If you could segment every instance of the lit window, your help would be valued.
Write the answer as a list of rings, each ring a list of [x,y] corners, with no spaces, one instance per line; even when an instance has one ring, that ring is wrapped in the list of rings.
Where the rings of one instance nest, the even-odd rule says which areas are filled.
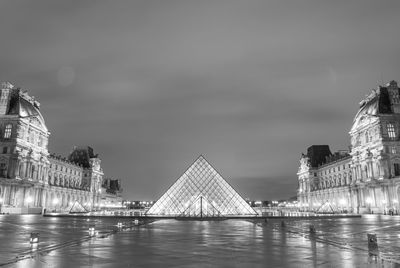
[[[9,139],[11,136],[12,130],[12,126],[11,124],[7,124],[5,129],[4,136],[5,139]]]
[[[393,146],[391,148],[391,153],[393,154],[397,154],[397,148]]]
[[[387,123],[387,127],[388,135],[390,139],[395,139],[396,135],[394,125],[391,123]]]

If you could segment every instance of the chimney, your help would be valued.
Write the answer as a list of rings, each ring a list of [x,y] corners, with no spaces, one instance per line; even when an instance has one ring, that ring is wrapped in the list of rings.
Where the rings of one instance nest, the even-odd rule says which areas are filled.
[[[11,94],[11,92],[14,87],[11,83],[7,82],[2,82],[1,85],[0,105],[0,115],[4,115],[7,113],[9,106]]]
[[[391,106],[392,104],[392,109],[394,113],[400,113],[400,102],[399,89],[396,81],[393,80],[386,85],[390,98]]]

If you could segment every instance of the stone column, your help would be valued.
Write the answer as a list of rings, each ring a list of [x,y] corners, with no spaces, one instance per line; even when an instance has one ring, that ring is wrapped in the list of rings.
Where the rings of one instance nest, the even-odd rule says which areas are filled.
[[[374,171],[373,164],[370,160],[368,164],[369,164],[370,174],[370,176],[373,180],[375,178],[374,173]]]
[[[16,164],[14,171],[14,177],[20,176],[19,173],[20,163],[21,159],[19,158],[17,158],[15,162],[15,166]]]
[[[30,168],[31,164],[29,160],[26,162],[26,164],[25,169],[26,167],[24,174],[25,172],[25,178],[27,179],[31,178],[30,170],[31,170]]]
[[[46,203],[49,201],[46,199],[46,193],[47,191],[42,189],[41,194],[41,207],[45,208],[46,207]]]

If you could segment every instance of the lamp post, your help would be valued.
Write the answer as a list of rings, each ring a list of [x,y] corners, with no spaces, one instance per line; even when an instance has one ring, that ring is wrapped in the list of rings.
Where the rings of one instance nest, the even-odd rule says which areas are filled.
[[[339,200],[339,203],[341,207],[341,212],[343,213],[344,212],[344,208],[346,204],[346,200],[343,198]]]
[[[386,205],[387,201],[384,199],[383,198],[382,203],[385,216],[386,214]]]
[[[53,202],[54,209],[56,210],[56,207],[59,201],[58,198],[54,198],[52,202]]]
[[[29,204],[33,201],[32,197],[28,196],[26,200],[28,209],[29,209]]]
[[[0,213],[2,213],[2,208],[3,198],[0,197]]]
[[[368,197],[367,199],[366,197],[366,202],[368,206],[368,213],[371,213],[371,203],[372,201],[370,197]]]
[[[260,213],[262,216],[262,201],[257,201],[256,200],[255,205],[259,205],[260,209]]]

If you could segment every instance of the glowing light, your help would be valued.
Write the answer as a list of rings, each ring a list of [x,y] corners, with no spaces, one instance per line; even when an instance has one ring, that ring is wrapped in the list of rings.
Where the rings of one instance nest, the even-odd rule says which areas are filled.
[[[95,231],[95,228],[94,227],[90,227],[88,233],[89,231],[89,236],[94,236],[99,232]]]
[[[398,203],[398,200],[394,200],[393,203]],[[0,201],[1,203],[1,199]]]
[[[32,197],[28,196],[30,197],[27,197],[26,201],[28,202],[26,203],[31,203],[33,201]]]
[[[4,202],[3,201],[3,198],[0,197],[0,203]]]
[[[383,204],[386,204],[387,202],[384,198],[382,201]]]
[[[38,243],[39,241],[39,233],[31,233],[30,238],[30,243],[33,244]]]
[[[59,201],[58,198],[54,198],[52,202],[53,202],[54,205],[58,204]]]
[[[367,197],[369,198],[366,198],[366,202],[367,204],[371,204],[372,201],[371,198]]]
[[[339,200],[340,205],[342,205],[342,206],[346,204],[346,200],[342,198],[342,199]]]

